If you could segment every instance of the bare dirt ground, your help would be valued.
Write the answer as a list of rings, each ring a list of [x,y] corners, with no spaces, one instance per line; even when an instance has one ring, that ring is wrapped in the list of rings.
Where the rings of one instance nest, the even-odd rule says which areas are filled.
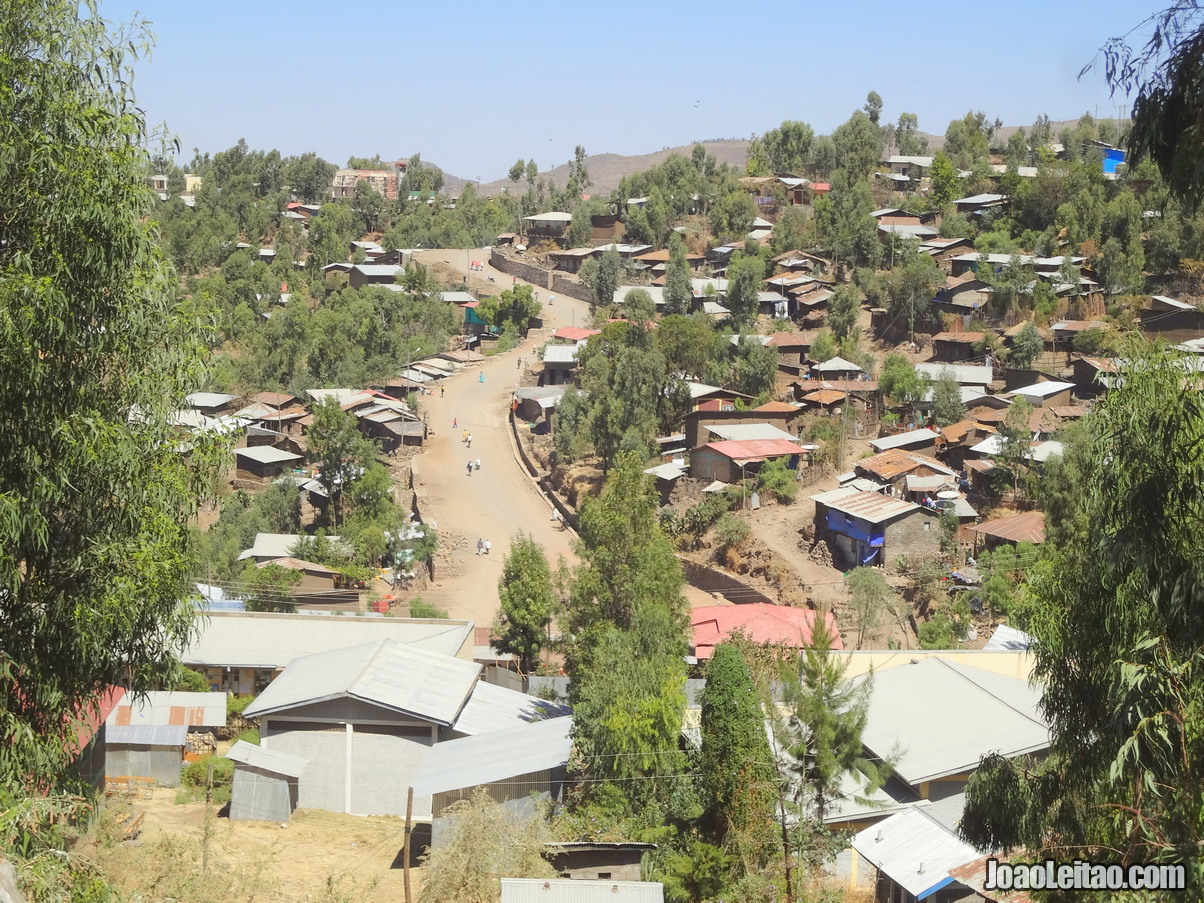
[[[286,825],[267,822],[232,821],[223,817],[210,818],[208,873],[202,873],[204,860],[205,806],[202,802],[174,803],[175,789],[159,789],[152,800],[135,800],[127,804],[135,816],[144,815],[143,832],[136,842],[109,846],[89,844],[80,851],[95,862],[134,900],[139,892],[150,898],[251,900],[277,903],[403,899],[403,878],[400,854],[404,837],[403,820],[389,817],[360,817],[313,810],[298,810]],[[411,882],[415,891],[421,886],[422,868],[411,869]]]

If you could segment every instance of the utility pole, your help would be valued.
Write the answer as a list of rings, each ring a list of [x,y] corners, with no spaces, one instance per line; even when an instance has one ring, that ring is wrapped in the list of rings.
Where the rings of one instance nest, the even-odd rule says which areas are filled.
[[[412,817],[413,790],[411,785],[407,790],[406,816],[404,832],[403,853],[403,874],[405,903],[412,903],[410,872]]]
[[[211,761],[208,766],[206,783],[204,821],[202,840],[202,874],[207,873],[209,860],[209,844],[212,831],[212,814],[211,809],[213,774],[214,767]]]

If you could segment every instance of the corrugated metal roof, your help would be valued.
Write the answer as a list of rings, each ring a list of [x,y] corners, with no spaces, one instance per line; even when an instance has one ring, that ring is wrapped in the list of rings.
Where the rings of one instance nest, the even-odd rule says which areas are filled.
[[[1039,712],[1041,690],[1022,680],[932,657],[915,663],[874,672],[866,726],[861,739],[866,747],[881,757],[899,754],[893,770],[913,787],[941,777],[972,771],[986,753],[996,752],[1009,757],[1045,749],[1049,742],[1049,730]]]
[[[712,450],[735,461],[746,460],[758,460],[767,458],[805,454],[805,450],[792,437],[788,439],[725,440],[708,443],[702,447]]]
[[[281,614],[224,612],[211,614],[199,621],[197,634],[179,655],[182,663],[197,666],[274,669],[284,668],[298,657],[382,640],[387,638],[435,653],[456,656],[473,629],[473,622],[464,620],[415,620],[399,618],[375,618],[327,613]]]
[[[782,440],[792,443],[796,443],[796,437],[788,432],[768,423],[749,423],[747,424],[713,424],[706,427],[709,432],[723,440],[747,441],[752,440]]]
[[[832,493],[821,494],[835,497],[827,498],[812,496],[814,500],[821,501],[830,508],[869,523],[880,523],[921,508],[917,504],[883,495],[878,492],[866,492],[850,487],[845,487]]]
[[[953,882],[948,870],[979,858],[981,854],[977,849],[965,842],[920,808],[912,807],[869,827],[854,836],[851,843],[854,849],[918,900],[925,899]]]
[[[251,548],[243,551],[239,556],[238,560],[243,560],[249,558],[282,558],[291,556],[293,547],[304,537],[296,534],[278,534],[261,532],[256,534],[255,541]],[[332,542],[340,542],[342,538],[328,535],[327,539]]]
[[[212,727],[225,726],[227,722],[226,693],[217,692],[151,691],[142,695],[130,694],[108,715],[107,724],[142,725],[158,725],[181,724],[194,727]]]
[[[936,432],[928,428],[919,429],[880,438],[871,441],[871,447],[880,452],[902,447],[909,444],[920,442],[934,442],[939,437]]]
[[[934,380],[944,378],[947,370],[950,377],[960,384],[983,386],[990,384],[994,377],[992,365],[977,365],[938,363],[918,363],[913,366],[917,373],[927,376]]]
[[[641,882],[577,879],[527,879],[501,878],[500,903],[664,903],[663,884],[656,882]]]
[[[848,372],[864,372],[861,367],[840,357],[834,357],[811,368],[813,371],[821,373]]]
[[[520,724],[529,723],[567,715],[572,710],[568,707],[479,680],[471,690],[471,694],[455,721],[454,728],[457,732],[470,735],[484,734],[510,728]]]
[[[186,395],[186,400],[189,405],[199,408],[213,408],[220,407],[236,400],[237,396],[223,393],[201,392],[197,392]]]
[[[643,472],[664,480],[675,480],[682,476],[687,472],[686,468],[676,464],[670,463],[667,463],[646,468]]]
[[[436,755],[430,756],[414,779],[414,792],[417,797],[468,788],[525,774],[566,765],[572,746],[569,734],[572,724],[571,717],[560,717],[474,736],[460,738],[438,744]]]
[[[1028,634],[1005,624],[1001,624],[996,627],[991,637],[983,648],[983,651],[1027,652],[1034,642],[1034,638]]]
[[[886,481],[892,481],[900,476],[911,472],[922,467],[943,474],[953,476],[957,472],[931,457],[917,452],[912,452],[900,449],[891,449],[856,462],[855,471],[867,473]]]
[[[263,464],[284,463],[302,460],[302,456],[268,445],[235,449],[235,455],[244,458]]]
[[[225,757],[237,763],[298,779],[309,761],[301,757],[266,748],[239,740],[230,748]]]
[[[182,747],[186,744],[187,726],[182,724],[177,725],[163,724],[154,725],[150,724],[124,725],[106,724],[106,743],[110,745],[122,745]]]
[[[416,648],[387,638],[379,642],[300,657],[293,660],[284,671],[244,712],[249,717],[270,714],[321,701],[349,697],[445,726],[454,725],[477,682],[482,667],[478,664]]]
[[[577,344],[567,344],[565,345],[548,345],[544,347],[543,361],[546,363],[576,363],[581,346]]]

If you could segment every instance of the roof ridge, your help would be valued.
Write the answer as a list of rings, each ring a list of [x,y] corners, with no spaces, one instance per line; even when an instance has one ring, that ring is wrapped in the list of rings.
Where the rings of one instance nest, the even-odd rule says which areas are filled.
[[[1039,727],[1049,729],[1047,724],[1034,718],[1016,707],[976,681],[969,675],[954,667],[955,664],[937,656],[936,660],[963,680],[969,683],[993,699]],[[1032,686],[1031,681],[1025,681],[1027,686]],[[996,675],[1002,677],[1008,677],[1008,675]],[[964,665],[960,667],[972,667]]]

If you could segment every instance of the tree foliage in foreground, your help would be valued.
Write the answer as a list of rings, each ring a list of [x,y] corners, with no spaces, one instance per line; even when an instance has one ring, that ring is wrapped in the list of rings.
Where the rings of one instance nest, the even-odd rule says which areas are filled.
[[[0,381],[6,401],[0,455],[0,786],[12,791],[28,783],[45,788],[61,779],[69,752],[63,740],[72,716],[90,709],[109,686],[121,682],[143,690],[172,674],[174,650],[191,630],[191,610],[183,603],[192,562],[186,521],[203,491],[194,466],[207,457],[200,443],[186,460],[174,439],[168,416],[199,383],[205,340],[198,313],[177,299],[173,277],[145,217],[154,197],[147,187],[146,127],[128,87],[140,35],[112,36],[90,6],[64,0],[4,0],[0,10],[0,143]]]
[[[485,788],[478,788],[471,797],[452,804],[445,812],[450,821],[449,836],[441,846],[428,850],[423,859],[427,871],[419,896],[420,903],[435,903],[452,900],[468,903],[496,903],[501,893],[500,878],[555,878],[556,872],[543,856],[546,828],[543,818],[535,817],[515,823],[489,795]]]
[[[529,534],[519,531],[511,540],[510,551],[504,560],[498,584],[500,607],[497,631],[499,652],[517,654],[522,673],[532,673],[538,664],[540,652],[547,642],[549,626],[555,613],[557,602],[551,570],[543,549]]]
[[[1190,896],[1204,884],[1204,864],[1199,845],[1204,815],[1204,566],[1198,551],[1199,526],[1204,513],[1204,399],[1184,380],[1176,354],[1130,347],[1124,377],[1087,418],[1087,440],[1072,446],[1072,460],[1062,469],[1075,483],[1047,513],[1054,545],[1047,559],[1030,569],[1028,630],[1035,636],[1036,677],[1044,687],[1042,707],[1053,728],[1050,755],[1043,761],[989,759],[970,782],[963,832],[971,842],[1005,848],[1024,847],[1035,856],[1052,849],[1060,858],[1187,863]]]

